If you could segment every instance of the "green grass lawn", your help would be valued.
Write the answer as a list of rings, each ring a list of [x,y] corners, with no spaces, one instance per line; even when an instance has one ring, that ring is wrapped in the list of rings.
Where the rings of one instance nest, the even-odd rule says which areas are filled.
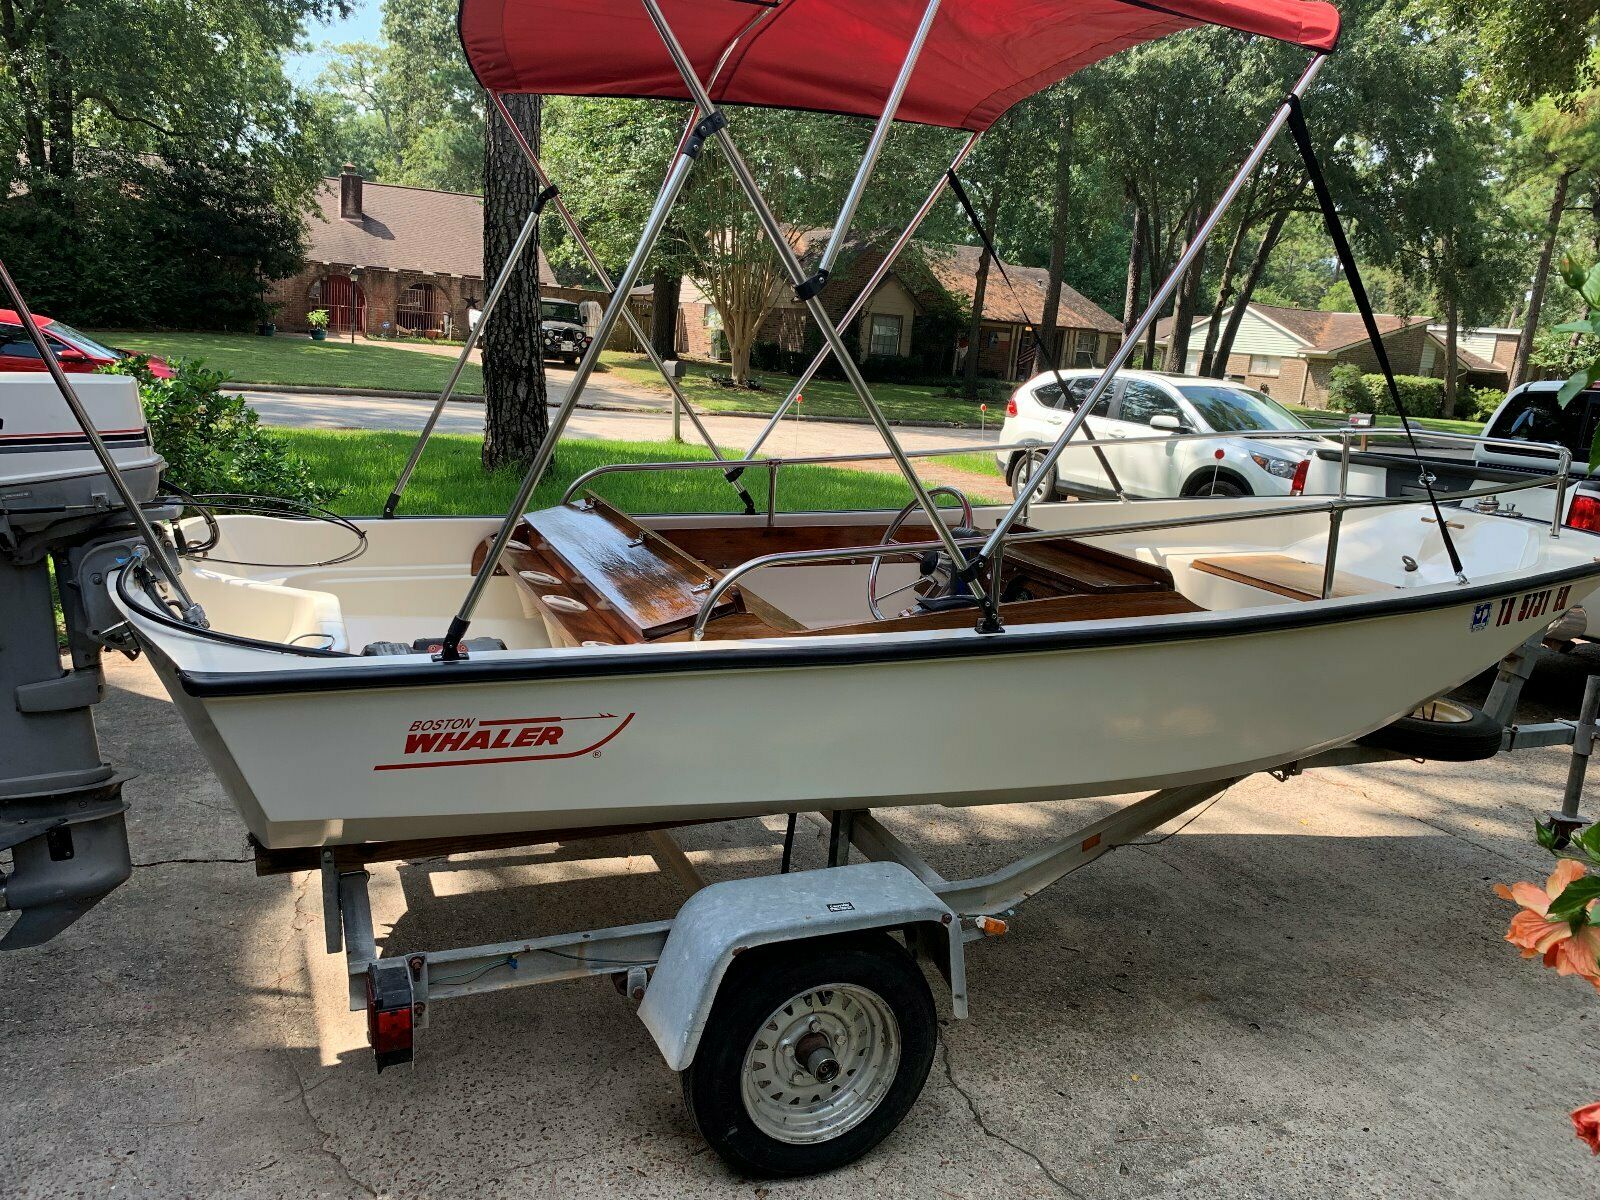
[[[341,489],[330,508],[347,515],[379,514],[416,437],[402,432],[273,429],[270,434],[309,462],[317,478]],[[399,512],[414,515],[499,515],[508,509],[520,481],[516,472],[483,473],[480,464],[481,440],[475,436],[437,434],[431,441],[408,488]],[[630,513],[743,511],[733,490],[716,470],[621,473],[597,480],[591,489]],[[910,491],[898,476],[815,466],[784,467],[779,474],[778,507],[784,511],[898,508],[910,499]],[[704,449],[660,443],[577,439],[561,441],[553,468],[535,494],[530,509],[555,505],[569,482],[592,467],[615,462],[707,460],[710,456]],[[748,470],[743,481],[760,506],[766,500],[767,469]]]
[[[713,375],[727,376],[727,364],[685,361],[686,377],[681,381],[686,397],[699,411],[734,411],[771,413],[784,400],[796,377],[772,372],[754,372],[764,386],[761,391],[726,389],[710,382]],[[873,394],[891,421],[941,422],[978,428],[982,422],[978,403],[945,394],[945,384],[872,383]],[[844,381],[814,380],[804,389],[800,417],[865,417],[865,413],[853,389]],[[616,377],[668,394],[668,388],[646,356],[607,351],[602,359]],[[1004,402],[989,402],[987,426],[997,428],[1003,419]]]
[[[232,382],[243,384],[283,384],[316,387],[361,388],[389,391],[438,392],[444,385],[455,360],[449,357],[370,344],[354,345],[331,337],[322,343],[291,334],[268,337],[235,334],[116,332],[95,333],[108,344],[148,354],[203,360],[210,368],[225,372]],[[456,390],[460,395],[481,395],[483,390],[481,367],[468,363]]]
[[[999,466],[993,453],[979,452],[963,453],[932,456],[926,459],[915,459],[915,463],[926,462],[936,463],[946,467],[971,473],[993,476],[998,479],[1002,478]]]

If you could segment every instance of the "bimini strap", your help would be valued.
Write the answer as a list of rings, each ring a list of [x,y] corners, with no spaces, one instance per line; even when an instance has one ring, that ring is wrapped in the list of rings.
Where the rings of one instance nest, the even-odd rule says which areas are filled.
[[[1037,353],[1045,353],[1046,345],[1039,327],[1032,320],[990,236],[955,171],[952,167],[946,173],[952,189],[994,265],[998,270],[1023,317],[1024,323],[1032,334]],[[1120,496],[1124,494],[1119,480],[1102,450],[1096,446],[1094,451],[1114,491]],[[1067,385],[1056,364],[1052,353],[1049,363],[1050,370],[1060,390],[1064,402],[1069,398]],[[1094,444],[1096,440],[1086,421],[1080,428],[1087,441]],[[977,346],[968,348],[968,354],[977,354]]]
[[[1422,458],[1409,418],[1402,401],[1390,360],[1356,262],[1313,146],[1299,97],[1292,94],[1289,98],[1289,128],[1304,163],[1328,232],[1347,281],[1411,451],[1419,466],[1419,481],[1423,484],[1432,507],[1447,555],[1459,582],[1466,583],[1463,566],[1433,488],[1433,480]]]

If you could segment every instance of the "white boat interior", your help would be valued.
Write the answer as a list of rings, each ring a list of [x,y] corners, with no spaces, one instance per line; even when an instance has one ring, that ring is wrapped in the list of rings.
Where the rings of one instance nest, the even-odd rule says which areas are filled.
[[[866,602],[869,567],[892,514],[877,512],[630,517],[595,496],[525,515],[472,620],[472,636],[498,639],[507,654],[570,648],[591,654],[688,644],[710,585],[746,561],[775,553],[861,549],[846,561],[779,564],[751,571],[718,600],[705,624],[702,644],[972,630],[978,613],[972,605],[922,612],[915,601],[922,565],[908,554],[885,560],[877,587],[886,619],[875,620]],[[1421,504],[1348,511],[1328,597],[1322,597],[1330,519],[1316,498],[1247,505],[1270,516],[1075,536],[1077,530],[1241,515],[1241,501],[1209,498],[1138,503],[1067,503],[1036,506],[1023,530],[1060,531],[1060,538],[1009,545],[1001,572],[1005,628],[1136,620],[1258,608],[1380,599],[1407,590],[1456,587],[1455,575],[1429,508]],[[333,566],[249,565],[334,559],[351,549],[350,531],[320,522],[250,515],[219,517],[220,541],[206,557],[191,561],[184,575],[216,631],[355,655],[386,644],[392,657],[426,658],[428,645],[398,656],[392,649],[440,637],[480,563],[500,518],[405,518],[359,522],[367,540],[362,554]],[[1483,581],[1593,562],[1587,536],[1552,539],[1540,523],[1450,509],[1453,540],[1470,580]],[[240,669],[251,651],[168,630],[162,645],[183,668]],[[971,529],[992,530],[1002,508],[976,508]],[[900,542],[929,541],[931,528],[908,523],[897,534]]]

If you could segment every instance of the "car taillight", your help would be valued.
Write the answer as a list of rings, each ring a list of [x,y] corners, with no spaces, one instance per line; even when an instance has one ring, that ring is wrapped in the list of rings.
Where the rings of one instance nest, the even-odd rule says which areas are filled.
[[[1015,395],[1008,399],[1006,410],[1006,417],[1015,417],[1019,414]]]
[[[1302,459],[1297,465],[1291,481],[1290,496],[1296,496],[1303,495],[1307,480],[1309,468],[1309,459]]]
[[[1600,497],[1589,494],[1576,494],[1573,498],[1565,522],[1568,527],[1600,533]]]

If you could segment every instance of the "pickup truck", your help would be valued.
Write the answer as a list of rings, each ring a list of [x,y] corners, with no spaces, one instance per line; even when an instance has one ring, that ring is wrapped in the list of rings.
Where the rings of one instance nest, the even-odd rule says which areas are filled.
[[[1600,531],[1600,474],[1588,471],[1589,450],[1600,415],[1600,388],[1579,393],[1564,409],[1556,403],[1561,381],[1535,381],[1515,388],[1487,422],[1483,441],[1467,444],[1419,433],[1420,464],[1402,440],[1390,436],[1351,448],[1347,490],[1352,495],[1421,496],[1425,490],[1421,475],[1426,471],[1436,493],[1456,492],[1490,482],[1515,482],[1530,475],[1553,475],[1560,464],[1552,446],[1564,446],[1572,455],[1569,484],[1562,502],[1562,525],[1592,532]],[[1508,518],[1550,524],[1555,517],[1556,490],[1552,485],[1477,500],[1479,511],[1493,511]],[[1341,451],[1335,444],[1315,450],[1306,488],[1308,495],[1337,493]],[[1546,640],[1566,643],[1590,636],[1583,609],[1573,609],[1553,626]]]

